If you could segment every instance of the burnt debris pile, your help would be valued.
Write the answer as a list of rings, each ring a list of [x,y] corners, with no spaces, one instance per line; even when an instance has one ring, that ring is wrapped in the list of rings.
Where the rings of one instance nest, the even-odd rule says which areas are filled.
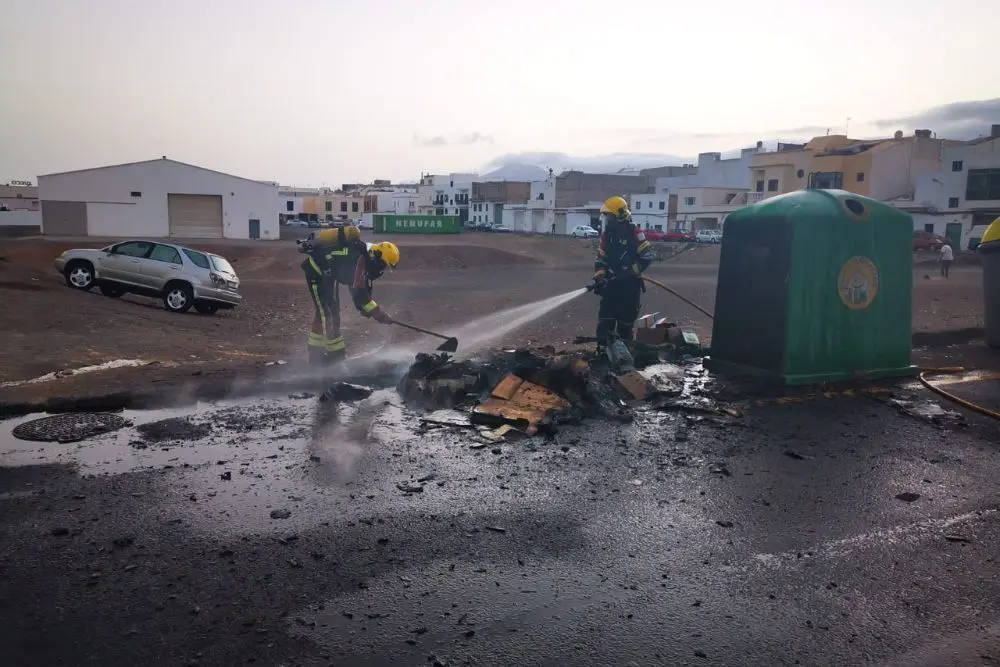
[[[587,418],[630,421],[637,406],[665,409],[715,410],[705,399],[707,378],[697,358],[688,356],[680,365],[665,361],[674,351],[654,345],[634,343],[600,355],[591,352],[557,351],[553,348],[507,350],[486,358],[458,360],[447,354],[419,354],[397,386],[398,392],[409,406],[429,411],[449,409],[468,413],[470,425],[519,430],[525,434],[552,433],[560,424],[575,423]]]

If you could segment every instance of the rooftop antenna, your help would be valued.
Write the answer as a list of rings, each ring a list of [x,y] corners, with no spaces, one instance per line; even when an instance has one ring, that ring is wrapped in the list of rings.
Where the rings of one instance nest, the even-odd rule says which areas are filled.
[[[846,118],[845,131],[845,135],[849,135],[849,124],[851,120],[851,116]]]

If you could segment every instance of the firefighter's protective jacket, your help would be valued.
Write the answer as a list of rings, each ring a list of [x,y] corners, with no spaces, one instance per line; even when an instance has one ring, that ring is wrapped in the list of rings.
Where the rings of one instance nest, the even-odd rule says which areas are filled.
[[[631,276],[637,279],[648,267],[652,261],[652,246],[640,228],[630,222],[611,221],[607,223],[600,237],[594,269],[594,278],[599,279],[607,278],[609,273],[617,277]]]
[[[373,317],[380,307],[372,297],[373,282],[380,274],[375,261],[369,254],[367,244],[360,240],[360,231],[355,227],[346,225],[336,242],[327,244],[307,243],[299,247],[307,256],[302,265],[305,274],[315,276],[316,280],[329,280],[334,291],[340,283],[349,287],[354,305],[365,317]]]

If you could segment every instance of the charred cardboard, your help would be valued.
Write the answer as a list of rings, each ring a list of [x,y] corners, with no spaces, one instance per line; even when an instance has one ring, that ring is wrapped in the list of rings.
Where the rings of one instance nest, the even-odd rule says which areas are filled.
[[[568,409],[571,405],[566,399],[548,388],[525,380],[513,374],[508,374],[492,391],[490,397],[473,409],[472,418],[473,423],[497,425],[509,424],[530,434],[536,430],[539,424],[547,423],[553,412]]]

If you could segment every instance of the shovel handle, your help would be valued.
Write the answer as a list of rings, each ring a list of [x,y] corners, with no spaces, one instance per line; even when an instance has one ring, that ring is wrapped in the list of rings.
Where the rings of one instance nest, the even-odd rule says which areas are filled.
[[[393,320],[393,323],[408,329],[421,333],[446,340],[450,340],[451,337],[441,334],[429,331],[397,320]]]

